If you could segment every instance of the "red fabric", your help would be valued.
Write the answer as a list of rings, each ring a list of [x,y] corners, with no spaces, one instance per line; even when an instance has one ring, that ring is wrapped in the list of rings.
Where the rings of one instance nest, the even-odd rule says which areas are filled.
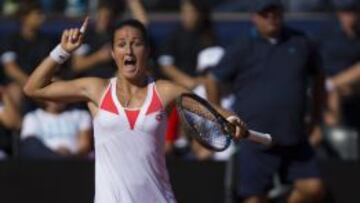
[[[172,142],[176,140],[177,139],[177,135],[179,122],[179,116],[176,108],[174,107],[170,113],[168,121],[168,124],[166,132],[166,137],[165,137],[167,142]]]
[[[155,89],[155,86],[153,89],[153,95],[151,103],[147,110],[146,115],[150,114],[154,112],[156,112],[162,109],[162,104],[160,99]]]
[[[126,115],[130,125],[131,130],[132,129],[134,129],[135,123],[136,121],[140,111],[138,110],[125,110]]]
[[[111,92],[111,85],[107,90],[107,91],[104,97],[100,106],[101,109],[108,111],[115,114],[118,114],[118,111],[113,101],[112,95]]]

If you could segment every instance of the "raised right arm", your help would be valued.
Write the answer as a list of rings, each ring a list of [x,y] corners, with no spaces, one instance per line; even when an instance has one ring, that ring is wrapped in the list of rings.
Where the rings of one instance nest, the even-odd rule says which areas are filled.
[[[24,87],[24,91],[26,95],[35,99],[69,102],[80,101],[92,101],[96,103],[99,99],[99,90],[104,88],[106,81],[102,79],[94,78],[86,78],[68,81],[59,81],[53,82],[52,79],[56,70],[61,63],[67,58],[81,45],[83,38],[83,33],[81,33],[79,29],[75,28],[76,29],[69,29],[64,31],[61,38],[61,43],[52,52],[49,57],[45,58],[39,66],[34,71],[30,76]],[[87,18],[82,27],[83,30],[87,28]]]

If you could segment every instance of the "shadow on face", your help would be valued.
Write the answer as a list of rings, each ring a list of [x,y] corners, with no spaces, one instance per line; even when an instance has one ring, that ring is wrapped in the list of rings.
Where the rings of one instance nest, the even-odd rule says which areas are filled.
[[[194,30],[198,24],[200,15],[198,10],[197,9],[190,1],[186,0],[183,0],[180,9],[180,15],[182,24],[186,29],[190,30]]]
[[[28,13],[22,17],[22,21],[24,25],[31,27],[34,29],[39,29],[46,19],[45,14],[39,9],[36,9],[32,10]]]
[[[351,28],[356,28],[357,25],[358,27],[360,17],[358,16],[360,16],[358,12],[350,10],[342,10],[337,12],[337,17],[342,27]]]
[[[262,35],[266,37],[276,37],[280,32],[282,27],[283,19],[283,10],[280,8],[274,7],[270,7],[264,10],[253,14],[252,17],[252,21]]]

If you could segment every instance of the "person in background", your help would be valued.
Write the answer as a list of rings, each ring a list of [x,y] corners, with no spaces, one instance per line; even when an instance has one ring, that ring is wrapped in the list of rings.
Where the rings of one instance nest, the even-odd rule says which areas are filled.
[[[25,158],[33,158],[37,159],[42,158],[50,158],[79,157],[84,157],[89,154],[91,147],[91,131],[92,131],[90,114],[87,111],[78,109],[67,109],[65,103],[59,102],[45,101],[43,107],[35,110],[26,114],[22,125],[21,134],[20,157]]]
[[[31,73],[36,65],[41,62],[41,58],[45,57],[50,49],[51,44],[49,38],[40,32],[40,28],[45,20],[45,16],[42,11],[39,5],[34,3],[22,3],[19,10],[20,30],[14,34],[10,34],[8,38],[3,41],[3,52],[1,56],[1,61],[4,68],[4,72],[9,81],[9,93],[17,106],[22,107],[22,111],[27,112],[34,108],[34,105],[28,101],[24,101],[24,97],[21,90],[27,79],[29,74]]]
[[[9,95],[8,91],[5,86],[0,86],[0,96],[1,100],[0,105],[0,160],[14,154],[13,143],[13,131],[16,131],[20,129],[21,122],[21,118],[20,113],[17,108],[12,99]]]
[[[321,70],[321,59],[314,46],[303,34],[283,25],[283,6],[280,0],[255,0],[253,4],[251,20],[255,27],[247,34],[243,36],[233,45],[227,49],[223,58],[217,67],[210,71],[208,78],[211,82],[209,94],[219,95],[218,84],[232,80],[236,99],[233,107],[235,112],[243,117],[250,129],[254,129],[271,134],[275,144],[269,148],[244,140],[239,143],[237,161],[239,167],[236,191],[237,196],[244,199],[244,203],[257,203],[268,202],[267,194],[272,186],[274,174],[280,171],[284,181],[289,181],[293,183],[293,189],[288,198],[288,203],[311,202],[320,202],[324,194],[324,188],[310,142],[312,138],[308,136],[314,127],[307,127],[305,120],[308,80],[312,79],[313,106],[309,126],[317,126],[321,117],[321,100],[323,84]]]
[[[201,83],[201,79],[197,78],[196,70],[197,58],[199,51],[205,48],[214,45],[216,40],[211,21],[209,8],[205,2],[200,0],[182,0],[181,3],[180,15],[181,19],[181,24],[174,32],[170,34],[170,38],[165,42],[164,46],[160,52],[158,62],[165,77],[191,90]]]
[[[94,27],[91,27],[86,35],[84,44],[76,50],[72,59],[72,70],[74,73],[75,77],[88,76],[95,76],[105,78],[110,77],[114,75],[116,70],[115,66],[112,61],[111,54],[110,35],[110,31],[116,18],[116,16],[112,9],[113,5],[109,4],[103,1],[98,5],[96,19],[94,22]]]
[[[360,111],[360,95],[359,93],[360,73],[360,3],[355,0],[347,0],[345,1],[335,0],[334,5],[336,9],[337,22],[334,27],[326,31],[326,35],[322,35],[319,39],[319,43],[321,48],[327,80],[326,81],[326,87],[328,91],[328,108],[325,114],[325,124],[335,127],[336,126],[343,125],[355,128],[360,132],[360,119],[359,115]]]

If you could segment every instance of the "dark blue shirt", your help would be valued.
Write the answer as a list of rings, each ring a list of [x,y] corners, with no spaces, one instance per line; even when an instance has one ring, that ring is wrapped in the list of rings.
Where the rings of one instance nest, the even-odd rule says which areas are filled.
[[[205,48],[216,43],[211,38],[208,43],[206,38],[199,32],[185,30],[183,27],[179,26],[175,31],[171,33],[170,38],[164,43],[160,52],[160,55],[169,55],[173,57],[174,61],[174,65],[178,67],[181,71],[191,76],[197,76],[196,69],[198,53]]]
[[[319,41],[321,48],[322,55],[323,59],[324,69],[327,75],[333,76],[345,70],[360,61],[360,32],[356,38],[350,38],[341,30],[339,25],[331,27],[333,29],[327,30],[326,34],[322,34],[319,38]]]
[[[44,35],[45,34],[40,33],[32,40],[25,39],[20,33],[15,33],[10,35],[7,39],[4,39],[3,46],[3,53],[10,52],[14,52],[16,55],[16,62],[26,74],[30,74],[39,64],[44,58],[48,56],[51,49],[51,42],[48,36]]]
[[[240,38],[234,46],[230,47],[219,65],[212,70],[213,76],[220,81],[233,81],[236,98],[234,108],[236,112],[244,121],[248,123],[249,128],[260,131],[271,133],[275,141],[280,145],[290,145],[302,142],[306,139],[304,121],[306,92],[307,86],[307,78],[311,73],[315,73],[320,65],[320,61],[316,51],[308,39],[298,32],[284,27],[281,36],[275,45],[262,38],[254,28],[251,33]]]

